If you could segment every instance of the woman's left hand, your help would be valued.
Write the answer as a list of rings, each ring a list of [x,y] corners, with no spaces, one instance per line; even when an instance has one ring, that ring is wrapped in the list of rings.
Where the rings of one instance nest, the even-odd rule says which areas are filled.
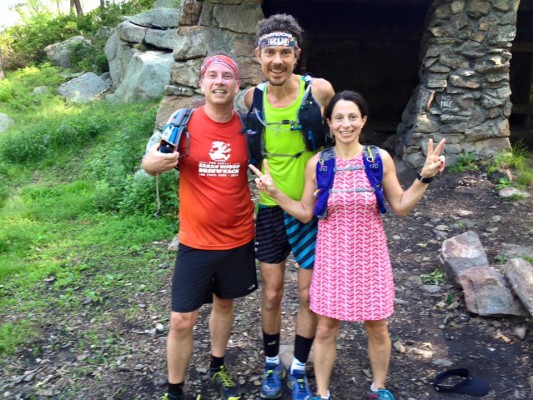
[[[446,139],[442,139],[434,149],[433,139],[429,139],[428,143],[427,156],[425,163],[421,171],[420,170],[420,175],[425,178],[432,178],[438,174],[443,172],[445,168],[445,156],[441,154],[444,149],[445,145]]]
[[[263,163],[264,175],[261,171],[251,164],[249,165],[249,169],[255,173],[257,177],[255,180],[257,188],[264,192],[270,196],[274,196],[278,193],[278,189],[274,183],[272,178],[270,174],[268,163],[264,158]]]

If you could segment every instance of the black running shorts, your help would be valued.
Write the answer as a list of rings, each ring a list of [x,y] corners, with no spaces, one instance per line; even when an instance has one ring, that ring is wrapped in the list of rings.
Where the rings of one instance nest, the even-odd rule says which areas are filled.
[[[183,313],[197,311],[203,304],[212,303],[214,294],[223,299],[232,299],[248,295],[258,288],[257,276],[253,241],[247,244],[233,249],[225,250],[203,250],[191,248],[180,243],[178,249],[172,283],[172,311]]]
[[[276,264],[280,263],[286,259],[291,252],[291,248],[289,244],[284,223],[284,211],[278,206],[271,207],[259,206],[256,222],[256,229],[255,246],[256,256],[259,261],[267,263]]]

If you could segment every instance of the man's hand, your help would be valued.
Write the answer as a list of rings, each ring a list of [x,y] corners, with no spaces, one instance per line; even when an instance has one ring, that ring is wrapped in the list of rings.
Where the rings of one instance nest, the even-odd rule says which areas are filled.
[[[163,153],[159,151],[159,144],[153,146],[143,159],[142,164],[143,169],[150,175],[156,175],[171,170],[177,166],[179,161],[179,152],[176,151],[172,153]]]

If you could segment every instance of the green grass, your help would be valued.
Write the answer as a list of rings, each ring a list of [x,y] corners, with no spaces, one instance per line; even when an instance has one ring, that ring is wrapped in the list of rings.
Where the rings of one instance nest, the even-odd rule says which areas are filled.
[[[447,170],[451,173],[458,173],[470,171],[486,171],[488,175],[496,184],[496,189],[499,190],[507,186],[517,186],[518,188],[533,187],[533,153],[521,142],[514,143],[511,150],[504,151],[487,158],[483,158],[474,153],[464,153],[459,156],[455,164],[451,165]],[[505,170],[512,171],[512,179],[504,173]]]
[[[142,287],[143,292],[159,291],[164,270],[157,268],[158,263],[170,263],[173,255],[163,251],[154,242],[171,238],[176,232],[176,188],[177,176],[175,172],[163,175],[160,181],[164,215],[157,219],[152,216],[156,208],[154,179],[138,173],[146,142],[152,133],[158,101],[117,106],[104,101],[82,105],[69,104],[54,95],[48,96],[46,101],[32,99],[33,87],[44,85],[57,85],[61,80],[58,69],[46,66],[42,71],[32,68],[10,74],[0,85],[0,102],[3,111],[13,116],[16,122],[14,127],[0,137],[0,322],[0,366],[12,354],[25,349],[39,355],[41,345],[39,339],[43,329],[61,329],[66,315],[76,315],[82,310],[97,319],[107,309],[122,305],[130,316],[136,315],[136,307],[128,307],[132,288]],[[109,343],[110,348],[104,351],[111,354],[115,342],[110,334],[96,330],[76,333],[76,347],[94,346],[95,342]]]

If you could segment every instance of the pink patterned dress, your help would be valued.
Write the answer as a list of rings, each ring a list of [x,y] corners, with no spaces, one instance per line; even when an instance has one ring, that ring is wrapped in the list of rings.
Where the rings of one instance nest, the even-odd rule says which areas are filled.
[[[364,171],[363,152],[349,160],[336,159],[336,173],[332,190],[328,200],[328,214],[326,219],[319,220],[315,262],[310,291],[310,309],[319,315],[345,321],[382,320],[392,315],[394,303],[394,284],[386,237],[378,210],[376,197]]]

